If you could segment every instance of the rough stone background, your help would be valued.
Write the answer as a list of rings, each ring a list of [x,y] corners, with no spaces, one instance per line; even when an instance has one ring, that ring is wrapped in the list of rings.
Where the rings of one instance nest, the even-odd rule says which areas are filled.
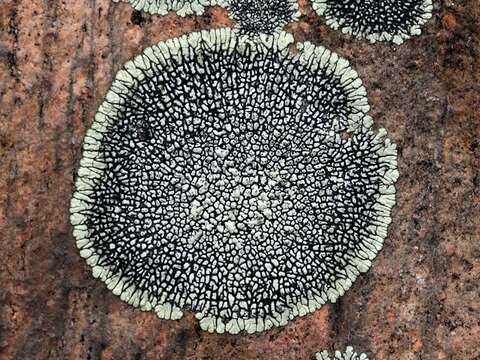
[[[423,34],[398,47],[384,44],[371,45],[331,30],[313,12],[309,1],[301,1],[302,21],[288,26],[297,41],[307,40],[327,46],[351,60],[367,86],[376,125],[386,128],[399,147],[398,201],[386,244],[369,272],[359,278],[351,290],[337,303],[289,323],[286,327],[251,336],[216,335],[202,332],[191,314],[178,321],[159,320],[153,313],[144,313],[124,304],[94,278],[76,250],[68,217],[69,202],[73,189],[74,175],[79,162],[82,139],[116,71],[136,53],[157,41],[200,29],[232,26],[223,9],[210,8],[203,17],[150,16],[134,11],[128,4],[114,4],[108,0],[0,0],[0,359],[312,359],[313,352],[352,345],[376,359],[480,359],[480,172],[480,8],[478,0],[435,1],[434,15]]]

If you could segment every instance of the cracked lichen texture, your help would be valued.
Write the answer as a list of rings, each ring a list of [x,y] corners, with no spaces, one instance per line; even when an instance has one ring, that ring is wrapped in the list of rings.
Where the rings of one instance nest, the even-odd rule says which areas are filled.
[[[331,355],[328,351],[324,351],[320,353],[317,353],[315,357],[316,360],[369,360],[369,359],[366,354],[363,353],[359,354],[358,353],[354,351],[353,347],[347,347],[345,351],[346,352],[335,351],[335,353]]]
[[[363,1],[351,0],[313,0],[313,8],[318,14],[326,19],[326,23],[335,30],[339,29],[344,33],[351,34],[359,38],[365,38],[372,42],[381,41],[391,41],[397,44],[401,44],[405,40],[412,36],[421,34],[421,28],[430,18],[432,14],[432,0],[367,0]]]
[[[259,34],[266,34],[271,35],[281,30],[284,26],[290,22],[295,21],[301,16],[298,10],[298,4],[296,0],[230,0],[228,7],[230,17],[237,23],[236,28],[240,34],[246,34],[252,36]]]
[[[291,35],[282,33],[252,41],[229,28],[194,33],[160,43],[147,49],[119,71],[86,136],[71,207],[71,220],[81,255],[93,269],[93,275],[102,280],[121,299],[144,310],[154,310],[160,318],[179,319],[184,309],[194,311],[203,330],[232,333],[263,331],[314,311],[329,301],[333,302],[347,290],[359,274],[368,270],[387,234],[391,209],[395,202],[396,148],[385,136],[385,129],[373,132],[365,88],[348,62],[325,48],[307,43],[299,44],[296,56],[290,53]]]
[[[137,10],[146,12],[152,14],[165,15],[170,11],[174,11],[178,16],[197,15],[202,15],[204,12],[206,7],[217,6],[226,7],[228,3],[228,0],[113,0],[114,2],[118,2],[122,1],[130,4]]]
[[[164,15],[173,10],[178,16],[197,15],[202,15],[207,7],[215,6],[226,7],[229,9],[229,15],[237,24],[236,29],[242,34],[254,35],[263,34],[272,34],[280,31],[287,23],[298,20],[300,14],[298,11],[298,4],[296,0],[188,0],[112,0],[115,2],[126,2],[132,5],[136,10],[146,12],[152,14]]]

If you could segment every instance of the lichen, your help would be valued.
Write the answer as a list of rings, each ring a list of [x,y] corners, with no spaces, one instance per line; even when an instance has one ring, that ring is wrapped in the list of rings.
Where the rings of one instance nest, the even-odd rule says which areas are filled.
[[[347,347],[345,352],[335,351],[335,354],[330,355],[328,351],[324,351],[320,353],[317,353],[315,357],[316,359],[317,360],[369,360],[368,356],[367,355],[363,353],[359,354],[354,351],[352,347],[348,346],[350,347]]]
[[[391,41],[397,44],[401,44],[404,40],[421,33],[421,28],[428,20],[431,16],[432,10],[432,0],[364,0],[360,1],[354,0],[313,0],[313,8],[317,13],[325,18],[328,25],[335,29],[339,29],[344,33],[348,33],[360,38],[366,38],[372,42],[381,41]]]
[[[367,271],[385,239],[395,198],[396,148],[385,136],[385,130],[373,131],[365,89],[357,74],[346,60],[325,48],[308,43],[298,44],[298,55],[290,54],[291,35],[281,33],[252,41],[229,28],[196,33],[165,41],[149,48],[129,62],[117,74],[86,135],[71,208],[71,220],[81,255],[93,269],[93,274],[123,300],[144,310],[154,310],[160,318],[179,319],[184,309],[194,311],[204,330],[235,333],[244,330],[250,333],[284,325],[291,319],[316,310],[329,301],[333,302],[347,290],[361,272]]]
[[[228,6],[230,17],[237,23],[236,28],[241,34],[245,34],[250,36],[254,36],[258,34],[266,34],[271,35],[281,30],[286,24],[299,18],[300,14],[297,12],[298,8],[298,4],[296,0],[230,0]]]
[[[194,15],[202,15],[204,12],[206,7],[213,6],[217,6],[226,7],[228,3],[228,0],[112,0],[117,3],[121,1],[129,3],[137,10],[146,12],[152,14],[165,15],[170,11],[175,11],[177,15],[181,16]]]

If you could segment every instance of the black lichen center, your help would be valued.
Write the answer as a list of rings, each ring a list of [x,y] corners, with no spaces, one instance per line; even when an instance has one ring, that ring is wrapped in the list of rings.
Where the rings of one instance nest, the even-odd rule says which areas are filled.
[[[280,29],[286,24],[291,21],[292,16],[295,11],[288,0],[233,0],[230,4],[229,9],[241,33],[249,35],[255,35],[261,33],[271,35]]]
[[[381,34],[382,32],[392,34],[410,34],[410,28],[418,23],[418,19],[424,14],[423,5],[426,0],[366,0],[362,1],[352,0],[326,0],[327,6],[326,17],[330,16],[342,20],[341,28],[348,27],[352,29],[352,33],[356,34],[360,33],[367,34],[376,33]]]
[[[285,58],[274,52],[246,55],[218,51],[206,54],[158,71],[141,81],[129,96],[119,94],[125,100],[114,123],[103,136],[100,152],[106,167],[102,178],[96,182],[86,220],[93,246],[102,264],[127,279],[126,284],[172,304],[220,318],[266,318],[327,289],[337,280],[344,277],[342,271],[352,253],[360,249],[363,241],[372,235],[368,227],[375,223],[376,213],[373,209],[386,168],[379,160],[378,145],[370,132],[360,131],[347,140],[337,135],[346,129],[349,116],[356,111],[348,101],[349,89],[322,67],[311,69],[292,58]]]

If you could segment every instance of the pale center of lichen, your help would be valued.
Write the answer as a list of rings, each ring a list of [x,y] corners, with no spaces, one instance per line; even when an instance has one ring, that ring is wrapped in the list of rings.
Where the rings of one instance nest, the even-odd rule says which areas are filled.
[[[225,165],[233,163],[225,160],[229,151],[218,148],[214,151],[218,160],[214,166],[216,171],[191,181],[197,186],[191,188],[189,195],[195,195],[190,203],[189,214],[190,224],[199,230],[191,236],[190,241],[197,241],[203,236],[210,234],[223,234],[226,241],[237,243],[243,243],[234,235],[243,232],[250,232],[254,234],[262,231],[262,225],[269,221],[277,220],[284,225],[284,230],[288,232],[294,230],[286,219],[279,219],[283,214],[288,213],[289,217],[294,217],[294,203],[290,200],[295,195],[290,183],[288,172],[277,169],[261,169],[261,161],[256,161],[254,157],[250,158],[242,170],[237,167]]]

